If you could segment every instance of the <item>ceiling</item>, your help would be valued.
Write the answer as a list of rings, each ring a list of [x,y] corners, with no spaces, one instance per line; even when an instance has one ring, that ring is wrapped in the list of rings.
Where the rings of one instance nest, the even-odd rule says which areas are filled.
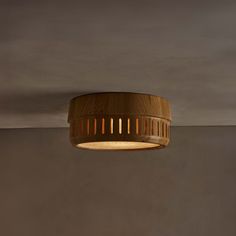
[[[74,96],[86,93],[106,91],[125,91],[149,93],[166,97],[171,101],[173,113],[173,125],[184,126],[236,125],[236,1],[187,0],[171,1],[166,0],[156,1],[113,0],[107,1],[36,1],[0,1],[0,128],[47,127],[67,127],[67,112],[69,99]]]

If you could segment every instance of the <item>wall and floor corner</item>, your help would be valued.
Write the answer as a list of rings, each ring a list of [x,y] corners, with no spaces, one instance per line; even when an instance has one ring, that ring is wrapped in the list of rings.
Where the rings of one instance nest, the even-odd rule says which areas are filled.
[[[0,226],[1,234],[5,236],[16,235],[32,236],[63,235],[81,235],[85,236],[94,235],[149,235],[206,236],[210,235],[219,236],[223,235],[232,236],[236,235],[235,221],[236,217],[236,190],[235,186],[236,172],[236,147],[235,143],[236,135],[236,127],[172,127],[172,144],[166,149],[154,151],[116,152],[98,152],[79,150],[72,147],[68,141],[68,129],[0,129],[0,180],[1,184],[0,205]]]

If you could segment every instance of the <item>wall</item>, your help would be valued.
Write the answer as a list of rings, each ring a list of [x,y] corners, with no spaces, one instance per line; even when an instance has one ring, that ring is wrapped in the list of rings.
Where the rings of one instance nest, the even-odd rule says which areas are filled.
[[[173,127],[172,132],[172,142],[168,149],[157,151],[123,152],[98,152],[79,150],[72,148],[68,141],[68,129],[34,129],[0,130],[0,231],[0,235],[45,236],[71,236],[75,235],[88,236],[127,236],[135,235],[156,236],[209,236],[236,235],[236,190],[235,186],[236,176],[236,127]]]

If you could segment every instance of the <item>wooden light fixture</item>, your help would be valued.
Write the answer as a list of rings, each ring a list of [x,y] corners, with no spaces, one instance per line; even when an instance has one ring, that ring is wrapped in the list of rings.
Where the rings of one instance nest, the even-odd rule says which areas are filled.
[[[103,150],[126,150],[147,149],[162,148],[168,145],[170,138],[170,122],[171,118],[169,105],[168,101],[163,98],[156,96],[143,94],[122,92],[109,92],[105,93],[101,93],[89,94],[76,97],[71,100],[69,110],[68,121],[70,124],[70,138],[71,142],[75,147],[88,149]]]

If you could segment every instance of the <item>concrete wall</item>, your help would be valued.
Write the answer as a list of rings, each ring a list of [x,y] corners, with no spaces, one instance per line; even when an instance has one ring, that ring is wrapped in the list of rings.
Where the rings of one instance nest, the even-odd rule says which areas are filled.
[[[104,152],[82,151],[71,147],[68,141],[68,129],[36,129],[0,130],[0,235],[7,236],[11,235],[28,236],[114,236],[201,236],[236,236],[236,127],[173,127],[172,132],[172,142],[168,149],[157,151],[123,152]]]

